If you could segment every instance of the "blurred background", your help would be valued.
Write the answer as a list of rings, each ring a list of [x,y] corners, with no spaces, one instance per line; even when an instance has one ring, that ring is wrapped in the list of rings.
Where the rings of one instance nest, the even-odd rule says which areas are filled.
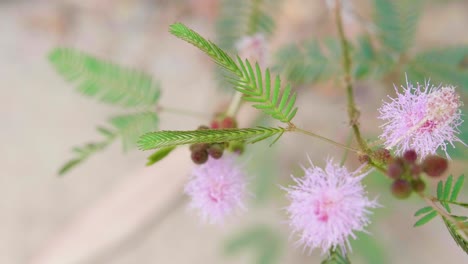
[[[223,226],[205,225],[195,213],[187,210],[182,190],[192,166],[187,148],[179,148],[154,166],[144,167],[149,153],[132,149],[126,152],[118,140],[72,169],[63,177],[58,177],[58,168],[73,157],[71,148],[99,138],[96,127],[106,125],[110,117],[127,112],[123,107],[109,105],[82,95],[56,72],[47,57],[54,47],[71,47],[123,66],[146,71],[160,84],[161,96],[153,109],[157,115],[157,129],[188,130],[209,122],[213,114],[225,108],[233,93],[219,79],[219,74],[210,60],[197,49],[170,35],[167,28],[174,22],[182,22],[231,51],[238,38],[226,34],[238,21],[228,19],[248,15],[252,4],[248,1],[198,0],[114,0],[14,1],[2,0],[0,4],[0,118],[2,122],[0,132],[0,263],[68,264],[75,263],[320,263],[320,253],[308,255],[294,245],[296,238],[290,236],[283,208],[288,204],[279,186],[290,184],[290,174],[301,175],[300,164],[307,164],[307,155],[318,165],[323,165],[327,157],[341,158],[343,151],[325,143],[296,134],[284,136],[270,149],[267,142],[249,146],[244,157],[251,178],[249,187],[254,196],[249,202],[249,213],[230,218]],[[387,94],[394,94],[393,85],[404,85],[404,72],[412,80],[430,78],[437,84],[451,82],[460,88],[465,105],[468,92],[468,1],[417,1],[417,6],[402,1],[398,32],[391,32],[384,36],[379,28],[393,11],[385,9],[389,0],[356,0],[344,5],[345,31],[355,48],[355,72],[357,101],[361,110],[362,131],[368,139],[375,140],[380,132],[377,109]],[[299,112],[295,118],[297,125],[346,143],[349,131],[339,67],[332,63],[336,53],[336,32],[331,0],[256,1],[265,6],[262,11],[272,19],[265,27],[268,43],[267,64],[289,81],[298,93]],[[415,211],[425,205],[416,196],[404,201],[394,200],[389,193],[390,181],[380,174],[374,173],[365,179],[370,197],[378,196],[383,208],[376,209],[369,230],[371,235],[364,234],[352,243],[351,263],[467,263],[468,257],[454,242],[440,219],[418,228],[413,228]],[[246,104],[239,113],[239,124],[243,127],[274,123]],[[426,56],[430,51],[458,46],[452,65],[442,69],[434,66],[438,61]],[[454,151],[449,174],[457,176],[468,171],[466,150],[459,143]],[[328,67],[317,72],[317,66],[307,60],[318,46]],[[347,167],[354,170],[359,165],[355,156],[349,155]],[[425,67],[413,67],[417,62],[428,58]],[[468,200],[468,188],[461,191],[461,200]],[[400,34],[409,34],[408,39],[391,37]],[[434,190],[437,182],[428,182],[429,189]],[[465,125],[462,130],[465,143],[467,130]]]

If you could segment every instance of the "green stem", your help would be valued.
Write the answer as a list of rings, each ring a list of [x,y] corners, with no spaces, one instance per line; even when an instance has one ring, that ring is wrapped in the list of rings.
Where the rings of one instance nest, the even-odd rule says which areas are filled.
[[[262,2],[262,0],[253,0],[252,3],[251,12],[247,25],[247,29],[246,31],[247,35],[252,35],[258,32],[257,25],[258,25],[259,15],[259,9]]]
[[[228,110],[226,111],[226,115],[231,117],[235,117],[237,114],[239,110],[240,106],[242,102],[242,98],[243,94],[241,92],[237,91],[236,91],[230,103]]]
[[[345,149],[342,159],[341,158],[340,166],[343,166],[346,161],[346,158],[347,160],[349,150],[347,149]],[[351,130],[348,134],[348,136],[346,142],[346,146],[349,147],[350,147],[350,146],[352,142],[353,137],[353,133]]]
[[[348,43],[344,33],[343,24],[341,14],[341,7],[340,1],[336,1],[336,9],[335,7],[336,15],[335,13],[339,37],[341,45],[342,51],[343,67],[345,76],[344,77],[346,88],[348,111],[348,117],[354,133],[356,140],[360,146],[361,150],[367,153],[369,152],[369,148],[364,140],[361,135],[358,122],[359,116],[359,111],[356,106],[354,96],[352,83],[351,70],[352,66]]]
[[[361,152],[360,150],[352,148],[342,144],[330,139],[314,133],[297,127],[294,125],[290,123],[288,128],[287,129],[288,131],[297,132],[310,136],[317,138],[334,145],[360,154]]]
[[[156,111],[159,112],[163,112],[181,115],[189,116],[205,120],[210,118],[208,114],[198,112],[194,112],[190,110],[189,110],[174,108],[163,106],[158,105]]]

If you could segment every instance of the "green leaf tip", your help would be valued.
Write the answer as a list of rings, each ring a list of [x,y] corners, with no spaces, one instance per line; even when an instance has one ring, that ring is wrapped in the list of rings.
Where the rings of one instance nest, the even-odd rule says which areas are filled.
[[[417,221],[414,225],[414,227],[422,226],[423,225],[427,223],[433,219],[438,215],[436,211],[430,211],[430,212]]]
[[[287,85],[281,94],[281,84],[279,76],[271,78],[269,69],[266,69],[264,76],[257,63],[254,68],[248,60],[243,61],[237,56],[237,62],[232,59],[228,54],[212,42],[207,40],[191,29],[181,23],[177,23],[170,26],[169,31],[177,37],[195,46],[207,54],[217,64],[231,74],[225,77],[234,85],[235,89],[243,94],[243,100],[253,103],[253,106],[274,118],[282,122],[287,123],[293,119],[297,111],[295,106],[296,94],[292,92],[291,86]],[[273,79],[274,85],[270,84]]]
[[[55,48],[48,55],[49,60],[59,74],[68,81],[76,85],[76,89],[82,94],[90,97],[94,97],[105,103],[127,107],[148,106],[154,106],[160,95],[160,88],[159,83],[155,82],[148,74],[133,69],[127,68],[105,61],[71,48]]]
[[[442,217],[443,220],[445,225],[447,228],[450,234],[458,246],[462,248],[465,252],[467,255],[468,253],[468,242],[465,237],[466,237],[466,228],[465,231],[465,236],[459,232],[462,231],[458,229],[454,224],[444,217]],[[468,224],[466,221],[462,222],[466,225]]]
[[[215,143],[237,141],[242,141],[250,143],[258,142],[259,141],[284,132],[285,128],[272,128],[259,127],[255,128],[233,129],[214,129],[185,131],[161,131],[148,133],[141,136],[138,142],[138,146],[141,150],[145,150],[189,144],[202,143]]]
[[[169,155],[176,147],[177,146],[170,146],[172,147],[168,147],[160,149],[155,152],[147,158],[148,160],[146,164],[146,166],[150,166],[160,161]]]

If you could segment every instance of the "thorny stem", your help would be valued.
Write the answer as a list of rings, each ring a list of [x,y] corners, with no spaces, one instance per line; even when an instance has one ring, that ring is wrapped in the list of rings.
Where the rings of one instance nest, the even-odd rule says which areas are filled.
[[[354,152],[359,154],[363,154],[362,153],[360,150],[352,148],[343,144],[339,143],[335,141],[325,137],[309,131],[296,127],[294,124],[290,123],[288,123],[288,128],[287,126],[286,131],[297,132],[310,136],[317,138],[334,145]]]
[[[365,141],[362,137],[360,132],[358,120],[359,118],[359,111],[356,106],[354,96],[352,83],[351,70],[351,60],[349,52],[349,48],[347,40],[344,33],[343,24],[341,14],[341,4],[339,0],[337,0],[336,3],[335,14],[338,31],[342,50],[343,58],[343,67],[345,75],[344,79],[346,87],[347,98],[348,112],[348,117],[354,133],[356,139],[362,151],[366,152],[367,154],[370,150]]]
[[[463,223],[459,221],[449,214],[443,209],[438,206],[436,202],[439,200],[436,197],[428,196],[423,193],[419,193],[422,199],[423,198],[425,202],[435,210],[443,217],[447,219],[455,225],[459,229],[463,231],[463,233],[466,237],[467,240],[468,238],[468,232],[466,227]]]

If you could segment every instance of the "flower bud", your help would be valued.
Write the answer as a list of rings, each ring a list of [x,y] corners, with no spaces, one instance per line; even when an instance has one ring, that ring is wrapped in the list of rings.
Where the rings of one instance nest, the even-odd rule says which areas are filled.
[[[404,152],[403,157],[408,163],[414,163],[417,159],[417,154],[415,150],[408,150]]]
[[[418,180],[414,180],[411,182],[412,188],[415,192],[422,192],[424,191],[426,186],[425,182],[420,179],[416,179]]]
[[[210,125],[211,128],[214,129],[219,129],[220,127],[220,125],[218,121],[217,120],[213,120]]]
[[[205,163],[208,159],[208,152],[204,149],[199,149],[192,151],[191,156],[192,161],[196,164],[201,164]]]
[[[401,179],[397,179],[392,183],[391,190],[392,194],[397,198],[402,199],[404,199],[409,197],[412,191],[412,187],[410,183],[408,181]]]
[[[368,163],[370,161],[370,157],[366,154],[362,154],[358,156],[358,161],[362,164]]]
[[[207,149],[208,154],[215,159],[218,159],[222,157],[224,149],[224,144],[214,143]]]
[[[422,170],[421,166],[420,166],[417,164],[411,164],[410,167],[410,171],[412,176],[415,177],[419,177],[420,173],[421,175]]]
[[[402,175],[404,171],[404,164],[402,160],[398,158],[397,158],[390,163],[387,168],[387,174],[390,178],[395,179],[399,179]]]
[[[447,170],[448,166],[448,161],[445,159],[441,157],[433,155],[429,155],[431,156],[426,157],[422,164],[422,168],[423,170],[428,176],[433,177],[438,177],[440,176]]]
[[[245,148],[244,143],[236,141],[232,141],[234,142],[229,142],[229,149],[230,151],[238,154],[242,154],[243,153]]]
[[[380,148],[375,151],[374,151],[373,155],[377,160],[386,164],[392,159],[392,158],[391,154],[389,150],[384,148]]]
[[[189,147],[191,151],[205,150],[210,146],[206,143],[198,143],[190,145],[190,147]]]
[[[224,128],[235,128],[237,127],[237,123],[235,119],[232,117],[227,116],[227,117],[224,118],[221,122],[221,127]]]

